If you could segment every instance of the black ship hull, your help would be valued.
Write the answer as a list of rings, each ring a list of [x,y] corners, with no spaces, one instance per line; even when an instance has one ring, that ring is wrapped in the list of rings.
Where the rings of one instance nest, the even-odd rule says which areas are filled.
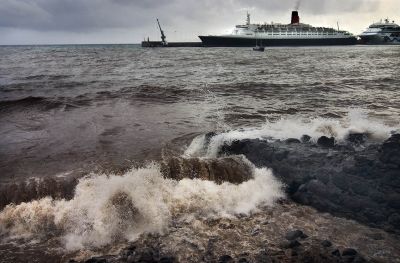
[[[391,37],[383,35],[384,36],[376,35],[372,35],[370,36],[360,36],[360,42],[361,44],[372,45],[400,45],[400,37]]]
[[[263,46],[317,46],[340,45],[353,45],[357,44],[357,40],[355,37],[341,38],[331,38],[299,39],[261,39],[247,38],[233,37],[211,36],[199,36],[204,46],[209,47],[252,47],[258,44],[262,43]]]

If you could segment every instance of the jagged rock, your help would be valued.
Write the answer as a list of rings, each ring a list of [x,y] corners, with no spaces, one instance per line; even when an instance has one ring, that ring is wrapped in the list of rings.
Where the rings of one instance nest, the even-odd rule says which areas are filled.
[[[325,247],[331,247],[332,245],[332,243],[328,240],[323,240],[321,243],[322,246]]]
[[[355,249],[351,248],[345,248],[342,252],[342,256],[343,262],[358,262],[356,263],[366,262],[366,260],[361,256],[358,253]]]
[[[384,163],[387,164],[392,164],[396,166],[400,166],[400,134],[393,134],[389,139],[384,142],[381,148],[380,160]]]
[[[288,144],[297,143],[301,143],[301,141],[295,138],[288,138],[290,139],[286,139],[285,142]]]
[[[342,252],[342,256],[354,256],[358,254],[358,253],[355,249],[351,248],[345,248]]]
[[[299,241],[295,240],[289,240],[291,241],[286,241],[281,244],[281,247],[285,249],[289,249],[290,247],[290,249],[295,248],[301,246],[301,243]]]
[[[205,143],[203,144],[208,145],[213,137],[217,135],[218,134],[214,132],[210,132],[206,134],[205,135]]]
[[[161,257],[159,261],[157,262],[162,263],[172,263],[177,262],[174,257]]]
[[[356,145],[359,145],[365,143],[368,138],[368,134],[366,133],[349,133],[346,139],[347,141]]]
[[[330,148],[334,147],[335,143],[335,139],[333,137],[329,138],[325,136],[321,136],[317,141],[317,143],[318,145],[323,147]]]
[[[294,230],[289,232],[285,235],[285,238],[288,240],[295,240],[299,238],[303,238],[302,239],[309,237],[308,236],[304,234],[301,230]]]
[[[234,260],[231,256],[227,255],[222,255],[224,256],[221,256],[218,260],[219,263],[225,263],[234,262]]]
[[[330,253],[334,256],[339,257],[340,257],[340,251],[337,249],[335,249],[335,250]]]
[[[289,197],[299,203],[312,206],[321,211],[330,213],[334,215],[354,219],[362,223],[397,233],[400,233],[400,199],[399,195],[400,183],[400,167],[395,156],[400,156],[400,134],[394,134],[381,145],[373,144],[357,149],[336,146],[332,148],[322,147],[316,147],[311,144],[288,144],[280,141],[268,142],[260,139],[235,141],[231,145],[225,144],[221,149],[220,155],[243,155],[258,167],[268,167],[272,169],[275,175],[287,186],[286,191]],[[328,139],[331,147],[334,139]]]
[[[311,138],[309,135],[303,135],[301,138],[301,142],[303,143],[307,143],[310,142]]]
[[[255,256],[255,262],[262,263],[271,263],[273,262],[270,255],[265,251],[261,251],[260,253]]]
[[[86,260],[85,263],[107,263],[107,260],[104,258],[93,258]]]

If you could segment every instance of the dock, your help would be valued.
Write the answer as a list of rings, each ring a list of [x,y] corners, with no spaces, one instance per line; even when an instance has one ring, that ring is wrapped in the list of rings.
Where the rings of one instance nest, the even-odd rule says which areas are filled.
[[[171,42],[167,43],[160,41],[143,41],[141,44],[142,47],[152,48],[159,47],[203,47],[203,46],[202,42]]]
[[[163,30],[162,29],[158,17],[157,19],[157,24],[161,34],[161,41],[152,41],[148,38],[141,43],[142,48],[143,47],[149,48],[166,47],[201,47],[203,46],[202,42],[167,42],[166,40],[166,36]]]

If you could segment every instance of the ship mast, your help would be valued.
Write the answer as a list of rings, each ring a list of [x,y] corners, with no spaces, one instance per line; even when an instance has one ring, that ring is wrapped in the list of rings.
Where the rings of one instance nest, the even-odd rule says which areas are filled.
[[[161,42],[163,46],[166,46],[167,45],[166,38],[166,37],[163,30],[162,29],[160,25],[159,19],[157,18],[158,27],[159,27],[161,34],[161,40],[162,40]]]

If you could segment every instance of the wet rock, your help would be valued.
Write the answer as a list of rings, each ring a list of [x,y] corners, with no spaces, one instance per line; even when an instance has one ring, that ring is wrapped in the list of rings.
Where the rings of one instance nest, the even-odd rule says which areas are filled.
[[[149,249],[150,250],[146,250],[142,251],[139,257],[139,262],[155,262],[156,260],[154,259],[154,255],[153,251]]]
[[[381,152],[380,159],[383,163],[387,164],[391,164],[396,165],[393,167],[399,166],[400,164],[400,134],[393,134],[389,139],[384,142],[381,148]]]
[[[350,186],[349,181],[349,177],[347,175],[339,173],[336,173],[333,177],[332,175],[332,180],[333,184],[337,186],[340,189],[344,190],[348,190]]]
[[[400,215],[396,213],[393,214],[389,216],[391,217],[388,218],[388,222],[392,225],[398,229],[399,227],[400,229]]]
[[[330,253],[334,256],[339,257],[340,257],[340,251],[337,249],[335,249],[335,250]]]
[[[290,241],[291,240],[295,240],[299,238],[303,239],[308,237],[308,236],[304,234],[301,230],[294,230],[289,232],[285,235],[285,238]]]
[[[354,256],[358,254],[358,253],[355,249],[351,248],[345,248],[342,252],[342,256]]]
[[[329,148],[330,148],[334,147],[335,143],[335,141],[334,137],[329,138],[325,136],[320,137],[317,141],[317,144],[322,147]]]
[[[400,194],[392,193],[394,194],[389,194],[388,199],[389,202],[388,203],[389,207],[394,208],[392,209],[400,210]],[[399,175],[400,177],[400,174]]]
[[[357,194],[361,195],[366,196],[368,195],[369,191],[372,187],[367,184],[369,183],[363,182],[358,182],[351,185],[351,187],[352,191]]]
[[[366,235],[368,237],[374,240],[384,240],[384,236],[380,233],[370,233]]]
[[[240,258],[238,261],[238,263],[249,263],[250,261],[248,259],[244,258]]]
[[[107,263],[107,260],[104,258],[93,258],[86,260],[85,263]]]
[[[301,141],[295,138],[288,138],[290,139],[287,139],[286,138],[285,143],[290,144],[302,143],[301,142]]]
[[[301,138],[301,142],[303,143],[307,143],[310,142],[311,138],[309,135],[303,135]]]
[[[286,249],[290,249],[295,248],[301,246],[301,243],[299,241],[295,240],[291,240],[289,241],[284,241],[281,245],[282,248]]]
[[[256,236],[260,234],[261,232],[262,231],[258,228],[256,228],[252,230],[251,233],[252,236]]]
[[[227,263],[234,262],[234,259],[229,255],[225,255],[221,256],[218,260],[219,263]]]
[[[351,133],[347,136],[346,140],[351,143],[357,145],[359,145],[365,143],[368,138],[368,134],[366,133]]]
[[[275,175],[287,186],[285,189],[289,197],[296,202],[311,206],[323,212],[328,212],[336,216],[348,218],[393,232],[400,233],[400,200],[399,196],[400,182],[400,165],[396,165],[396,159],[392,156],[400,153],[400,135],[393,135],[381,145],[374,144],[355,150],[351,147],[349,148],[336,146],[332,148],[324,147],[316,147],[311,144],[298,144],[294,146],[280,141],[270,142],[257,139],[253,140],[247,139],[224,145],[221,154],[228,155],[243,155],[258,167],[268,167],[272,169]],[[334,145],[334,138],[324,138],[330,141],[330,146]],[[330,153],[329,158],[326,153]]]
[[[342,252],[342,262],[366,262],[364,258],[358,255],[358,253],[355,249],[351,248],[344,248]]]
[[[332,243],[328,240],[323,240],[321,243],[322,246],[327,248],[332,246]]]
[[[270,255],[266,252],[268,251],[261,251],[260,253],[255,256],[255,262],[262,263],[271,263],[273,262]]]
[[[206,134],[205,135],[205,144],[206,146],[209,145],[210,142],[213,137],[217,135],[218,134],[214,132],[210,132]]]
[[[157,262],[162,263],[173,263],[177,262],[174,257],[161,257],[159,261]]]

